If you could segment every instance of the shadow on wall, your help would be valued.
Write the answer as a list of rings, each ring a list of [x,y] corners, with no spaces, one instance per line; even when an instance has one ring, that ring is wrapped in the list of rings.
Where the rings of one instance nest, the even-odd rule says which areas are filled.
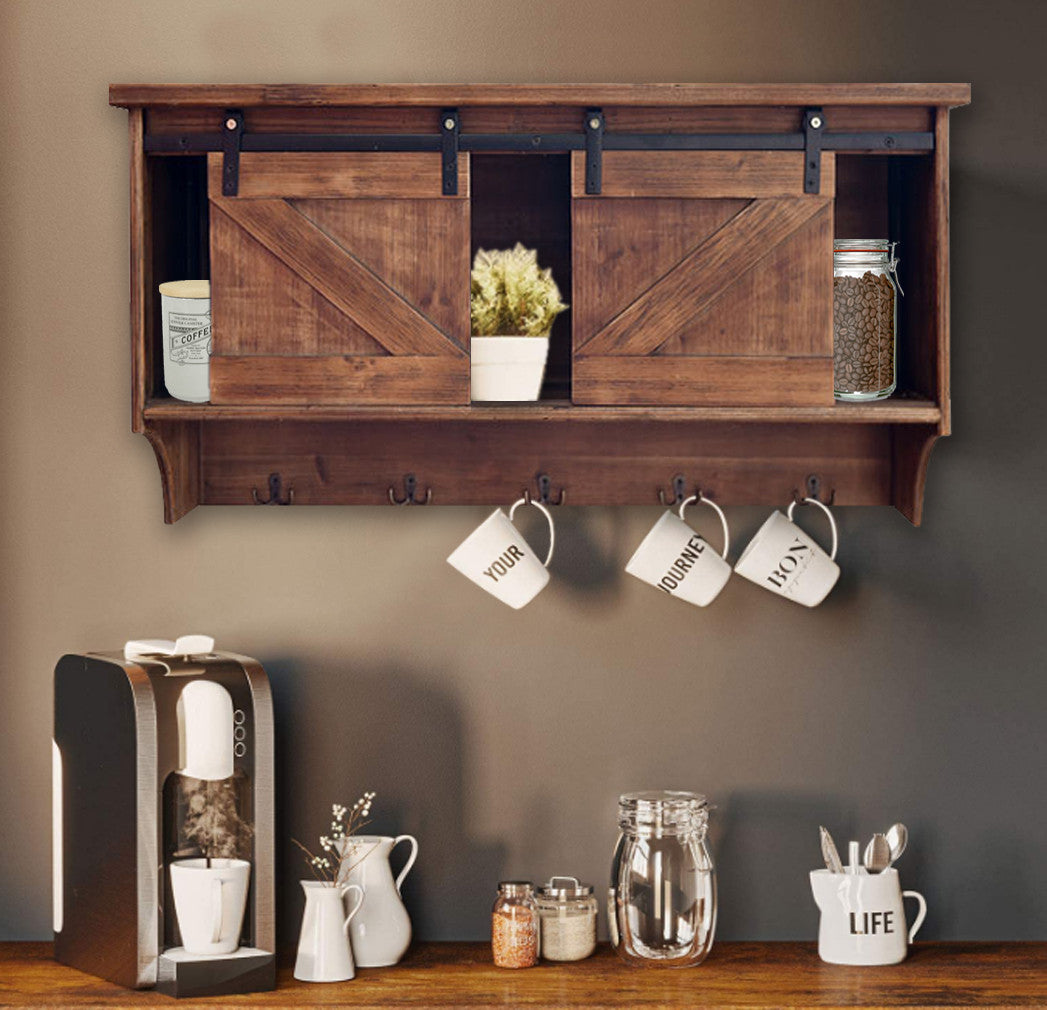
[[[836,798],[814,794],[790,794],[780,790],[729,793],[718,805],[710,821],[710,843],[717,872],[719,915],[717,935],[731,938],[792,939],[817,937],[818,913],[810,890],[809,871],[822,867],[818,827],[824,824],[832,833],[844,862],[847,858],[846,844],[855,822],[855,811]]]
[[[486,927],[486,910],[491,901],[492,881],[499,880],[505,855],[502,845],[477,843],[466,835],[464,800],[464,733],[461,715],[453,697],[393,666],[367,670],[341,668],[324,662],[307,667],[300,658],[263,661],[272,683],[276,730],[277,864],[280,868],[277,902],[278,943],[282,949],[296,945],[304,901],[298,880],[311,878],[303,857],[290,839],[297,838],[316,852],[318,836],[329,830],[332,802],[350,805],[367,789],[377,793],[368,833],[389,835],[414,834],[419,840],[419,859],[403,885],[403,896],[418,940],[474,937],[478,923]],[[393,853],[395,874],[410,851],[406,844]]]

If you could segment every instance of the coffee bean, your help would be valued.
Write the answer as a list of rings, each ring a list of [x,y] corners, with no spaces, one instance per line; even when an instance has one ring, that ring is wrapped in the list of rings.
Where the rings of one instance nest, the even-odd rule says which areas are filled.
[[[834,324],[834,384],[837,392],[875,393],[889,389],[895,383],[895,290],[887,275],[868,271],[862,277],[834,276],[833,314]]]

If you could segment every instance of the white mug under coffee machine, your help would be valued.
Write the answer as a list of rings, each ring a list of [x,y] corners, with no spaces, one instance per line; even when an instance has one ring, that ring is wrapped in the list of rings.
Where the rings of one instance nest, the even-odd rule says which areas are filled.
[[[61,962],[132,988],[154,987],[175,996],[206,996],[267,990],[275,987],[273,714],[269,681],[261,665],[248,657],[215,651],[212,638],[186,635],[177,641],[131,641],[122,651],[63,656],[54,676],[54,911],[55,957]]]
[[[901,891],[898,871],[892,867],[878,873],[834,873],[827,869],[812,870],[810,877],[813,896],[821,913],[818,946],[820,958],[829,963],[849,965],[887,965],[901,962],[907,957],[908,949],[928,912],[925,900],[917,891]],[[911,928],[907,927],[903,904],[906,896],[918,902],[919,910]]]

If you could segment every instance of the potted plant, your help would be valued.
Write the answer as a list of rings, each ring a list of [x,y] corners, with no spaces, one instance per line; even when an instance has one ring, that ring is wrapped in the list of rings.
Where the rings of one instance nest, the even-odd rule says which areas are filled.
[[[511,250],[477,251],[471,274],[471,399],[475,401],[533,401],[539,398],[548,352],[550,330],[557,315],[566,309],[549,269],[539,269],[536,252],[519,243]]]
[[[178,775],[179,832],[177,857],[198,851],[199,857],[174,859],[169,867],[175,911],[184,948],[188,953],[208,956],[231,953],[238,949],[250,875],[250,864],[246,858],[251,836],[251,826],[242,819],[238,809],[236,779],[206,780]]]

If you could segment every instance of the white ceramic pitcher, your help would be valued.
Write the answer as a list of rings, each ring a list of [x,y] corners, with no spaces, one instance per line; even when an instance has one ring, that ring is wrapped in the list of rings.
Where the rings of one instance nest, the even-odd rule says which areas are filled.
[[[925,900],[917,891],[901,890],[897,869],[890,868],[878,874],[841,874],[822,869],[810,872],[813,896],[821,914],[819,933],[819,955],[825,962],[849,965],[885,965],[899,963],[907,957],[908,949],[928,912]],[[903,905],[904,897],[914,899],[920,908],[911,928],[907,927]]]
[[[351,922],[350,932],[354,956],[359,967],[378,967],[396,964],[407,950],[412,937],[411,922],[400,896],[400,887],[417,858],[418,842],[412,835],[401,835],[397,837],[354,835],[347,840],[352,849],[345,863],[347,870],[344,882],[361,887],[366,897],[360,914]],[[389,860],[392,849],[402,841],[409,841],[413,849],[399,876],[394,881]]]
[[[333,982],[349,980],[355,977],[354,961],[349,939],[349,928],[364,900],[364,894],[359,886],[352,884],[331,885],[320,881],[300,881],[307,896],[294,972],[295,979],[312,982]],[[357,894],[356,902],[347,917],[344,911],[343,898],[350,890]]]

